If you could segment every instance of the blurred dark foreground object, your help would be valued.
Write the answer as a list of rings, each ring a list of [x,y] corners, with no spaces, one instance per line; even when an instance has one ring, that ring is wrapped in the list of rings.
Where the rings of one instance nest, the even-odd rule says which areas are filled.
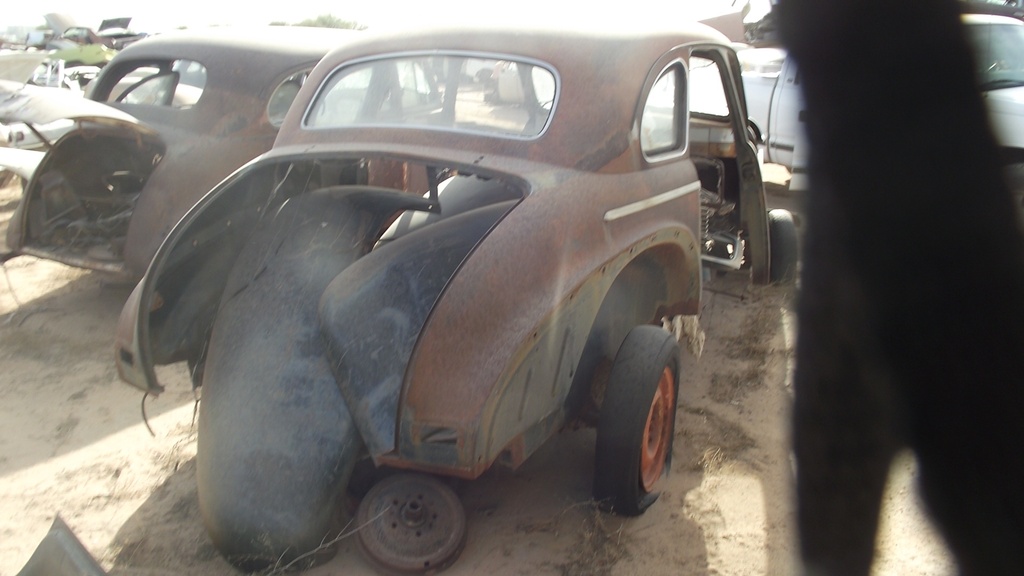
[[[1000,175],[999,156],[974,79],[973,63],[961,30],[958,1],[782,0],[776,8],[782,39],[802,70],[811,156],[805,246],[800,295],[793,435],[797,467],[798,523],[804,574],[866,575],[870,572],[883,491],[893,456],[905,447],[913,451],[919,465],[921,493],[931,516],[965,575],[1020,574],[1024,566],[1024,460],[1019,449],[1024,427],[1024,247],[1008,188]]]

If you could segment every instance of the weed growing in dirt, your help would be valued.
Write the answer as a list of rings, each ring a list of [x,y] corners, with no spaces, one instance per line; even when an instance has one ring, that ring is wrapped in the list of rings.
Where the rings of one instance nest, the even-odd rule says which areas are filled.
[[[591,502],[583,515],[577,544],[572,547],[568,561],[557,566],[562,576],[607,576],[618,562],[629,556],[628,547],[629,537],[623,531],[624,523],[622,519],[611,517],[601,512],[596,503]]]

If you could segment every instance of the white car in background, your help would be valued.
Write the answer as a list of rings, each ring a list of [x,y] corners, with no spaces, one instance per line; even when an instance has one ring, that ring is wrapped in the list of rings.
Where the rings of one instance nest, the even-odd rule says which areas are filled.
[[[1024,206],[1024,22],[1015,18],[988,14],[963,14],[962,21],[975,56],[979,91],[988,110],[992,131],[1001,149],[1008,182],[1016,197],[1018,205]],[[796,190],[806,188],[807,147],[803,124],[804,103],[800,88],[800,74],[794,62],[779,48],[750,48],[737,51],[743,70],[743,79],[750,117],[762,131],[764,138],[763,152],[765,161],[785,165],[793,175],[789,188]]]

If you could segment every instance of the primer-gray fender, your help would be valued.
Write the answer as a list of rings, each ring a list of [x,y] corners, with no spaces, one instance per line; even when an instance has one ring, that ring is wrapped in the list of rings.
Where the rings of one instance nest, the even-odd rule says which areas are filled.
[[[319,301],[327,285],[340,273],[366,254],[387,218],[399,208],[425,200],[395,191],[358,186],[336,186],[308,192],[286,200],[279,209],[261,219],[232,267],[213,326],[206,360],[197,459],[197,475],[200,510],[213,542],[224,556],[244,570],[261,569],[280,560],[287,562],[317,548],[338,532],[336,509],[363,443],[353,423],[355,413],[342,397],[328,364],[318,322]]]
[[[122,311],[116,342],[118,372],[125,381],[155,396],[163,390],[152,367],[188,359],[195,362],[200,358],[232,265],[261,219],[284,198],[298,196],[307,180],[306,175],[292,176],[288,158],[270,162],[257,160],[242,168],[202,198],[175,226],[158,250],[146,273]],[[359,213],[363,228],[351,231],[363,254],[370,250],[384,220],[399,211],[429,209],[429,199],[388,189],[365,186],[345,187],[350,207]]]
[[[517,201],[512,200],[459,214],[411,232],[376,249],[340,273],[327,288],[321,300],[321,323],[328,345],[328,352],[339,386],[371,455],[377,456],[394,450],[400,396],[409,359],[427,317],[445,286],[472,249],[487,232]]]

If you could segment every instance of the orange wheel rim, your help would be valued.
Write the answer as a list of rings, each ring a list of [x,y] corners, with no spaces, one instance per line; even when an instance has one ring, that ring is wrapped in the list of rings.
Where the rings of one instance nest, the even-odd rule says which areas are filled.
[[[643,435],[643,444],[641,452],[640,475],[640,482],[645,492],[652,492],[655,484],[661,477],[667,457],[667,452],[671,442],[673,410],[675,403],[674,375],[670,367],[665,367],[661,375],[649,412]]]

